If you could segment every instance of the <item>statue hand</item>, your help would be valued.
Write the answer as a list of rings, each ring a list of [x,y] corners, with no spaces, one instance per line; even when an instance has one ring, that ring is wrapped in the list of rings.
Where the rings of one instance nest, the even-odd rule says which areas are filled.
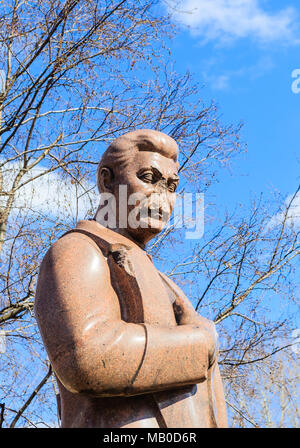
[[[178,325],[193,325],[202,330],[206,346],[208,350],[209,362],[210,367],[216,360],[218,352],[218,336],[214,322],[206,318],[201,316],[196,312],[191,303],[186,301],[180,297],[178,297],[173,304],[174,311]]]

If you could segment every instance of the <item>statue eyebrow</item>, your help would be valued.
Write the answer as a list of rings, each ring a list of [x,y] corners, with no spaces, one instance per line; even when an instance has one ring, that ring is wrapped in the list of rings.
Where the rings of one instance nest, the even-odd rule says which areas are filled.
[[[161,178],[162,177],[163,177],[162,173],[155,167],[151,166],[150,168],[151,168],[153,172]],[[174,173],[172,177],[169,178],[169,180],[175,181],[179,181],[179,176]]]

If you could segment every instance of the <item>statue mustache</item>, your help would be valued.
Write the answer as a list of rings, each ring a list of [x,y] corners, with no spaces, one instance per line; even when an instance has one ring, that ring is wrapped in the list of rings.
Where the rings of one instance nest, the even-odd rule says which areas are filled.
[[[163,217],[165,216],[169,216],[171,209],[169,202],[167,199],[165,194],[152,193],[150,196],[146,197],[142,200],[139,203],[136,207],[140,210],[140,213],[144,216],[148,216],[149,212],[154,215],[159,215]]]

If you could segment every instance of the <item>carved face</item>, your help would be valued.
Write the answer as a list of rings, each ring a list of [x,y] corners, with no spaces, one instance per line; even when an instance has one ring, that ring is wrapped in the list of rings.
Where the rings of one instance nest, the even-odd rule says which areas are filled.
[[[177,173],[177,166],[173,159],[168,158],[156,152],[144,151],[139,151],[132,162],[124,169],[115,174],[114,185],[114,192],[117,202],[117,219],[119,219],[119,211],[124,214],[124,208],[127,208],[127,230],[131,237],[143,243],[147,242],[163,229],[171,214],[176,200],[176,190],[179,179]],[[119,194],[119,185],[127,185],[127,202]]]

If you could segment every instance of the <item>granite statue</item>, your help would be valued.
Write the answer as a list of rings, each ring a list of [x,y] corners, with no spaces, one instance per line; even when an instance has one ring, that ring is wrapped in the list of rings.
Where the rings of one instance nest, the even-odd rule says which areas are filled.
[[[62,427],[127,428],[207,428],[227,426],[225,401],[218,363],[218,339],[214,323],[199,315],[181,289],[168,277],[156,269],[150,256],[145,249],[146,243],[161,232],[173,209],[178,181],[178,145],[172,138],[158,131],[142,129],[125,134],[113,141],[103,155],[98,166],[97,179],[99,191],[108,200],[101,203],[93,219],[80,221],[75,228],[66,233],[51,246],[41,264],[36,292],[35,313],[41,335],[59,387],[59,404]],[[132,197],[143,198],[134,203]],[[138,203],[139,213],[134,212]]]

